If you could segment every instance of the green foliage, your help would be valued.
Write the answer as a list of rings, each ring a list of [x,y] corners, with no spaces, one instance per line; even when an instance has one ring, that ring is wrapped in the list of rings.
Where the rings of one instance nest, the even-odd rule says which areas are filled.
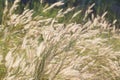
[[[3,79],[6,73],[6,69],[5,65],[0,63],[0,80],[4,80]]]
[[[0,0],[0,25],[2,21],[2,17],[4,8],[4,1],[2,0]]]

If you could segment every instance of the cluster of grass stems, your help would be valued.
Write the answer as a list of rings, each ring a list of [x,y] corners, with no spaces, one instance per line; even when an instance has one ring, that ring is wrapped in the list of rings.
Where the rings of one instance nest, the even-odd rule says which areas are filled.
[[[59,23],[59,18],[63,17],[72,11],[75,8],[69,8],[64,11],[62,9],[58,11],[58,12],[55,17],[51,18],[47,18],[42,16],[35,16],[33,17],[34,12],[33,10],[25,9],[22,14],[15,14],[15,12],[14,12],[18,5],[19,0],[15,0],[15,1],[11,8],[8,9],[8,4],[6,0],[6,6],[4,10],[2,18],[2,22],[0,26],[0,80],[119,80],[120,78],[120,50],[118,49],[114,49],[117,47],[116,44],[110,42],[110,41],[115,40],[119,41],[120,37],[116,34],[115,26],[116,20],[111,23],[108,22],[105,18],[106,14],[107,16],[107,12],[106,12],[101,16],[97,15],[95,18],[93,14],[91,19],[90,20],[88,15],[92,12],[91,8],[95,5],[94,4],[90,6],[83,16],[82,22],[78,24],[74,22],[73,22],[75,17],[77,17],[77,15],[82,14],[81,10],[74,13],[74,15],[70,17],[68,23]],[[56,6],[59,6],[64,4],[60,2],[58,2],[42,10],[41,12],[45,13]],[[120,45],[120,42],[117,43]]]

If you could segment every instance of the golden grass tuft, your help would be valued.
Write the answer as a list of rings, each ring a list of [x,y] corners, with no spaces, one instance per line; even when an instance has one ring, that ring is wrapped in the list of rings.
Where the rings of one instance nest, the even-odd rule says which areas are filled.
[[[106,13],[101,16],[94,17],[93,15],[92,20],[87,19],[87,22],[83,23],[75,24],[77,23],[72,23],[71,20],[77,16],[81,11],[80,11],[73,15],[74,16],[70,19],[70,23],[58,23],[58,19],[60,15],[63,15],[68,13],[66,12],[59,11],[55,18],[47,18],[47,19],[41,16],[32,17],[34,11],[26,9],[22,14],[16,14],[12,12],[14,12],[14,8],[16,8],[18,1],[19,0],[16,0],[11,9],[5,8],[3,19],[0,30],[0,45],[1,43],[0,52],[0,57],[2,57],[2,61],[0,58],[0,63],[4,64],[5,66],[6,72],[5,76],[0,79],[3,80],[67,80],[65,79],[74,80],[119,80],[120,78],[120,51],[118,50],[116,51],[111,47],[115,44],[109,45],[105,42],[109,42],[109,39],[113,38],[115,34],[114,26],[115,20],[113,23],[109,23],[105,18]],[[113,34],[111,36],[103,38],[100,35],[105,33],[109,34]],[[83,20],[86,20],[87,16],[91,10],[90,11],[91,7],[88,10],[84,16]],[[44,11],[42,12],[46,11],[48,10],[42,10]]]

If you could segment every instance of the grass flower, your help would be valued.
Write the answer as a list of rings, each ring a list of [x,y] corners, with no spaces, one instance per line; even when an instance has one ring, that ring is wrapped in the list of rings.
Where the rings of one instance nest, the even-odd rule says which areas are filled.
[[[86,20],[84,23],[82,22],[78,24],[73,22],[67,23],[59,23],[58,20],[58,14],[63,16],[67,14],[69,11],[73,10],[73,8],[67,9],[65,12],[61,10],[58,13],[54,18],[47,18],[43,16],[39,16],[33,17],[33,15],[34,11],[26,9],[22,14],[16,14],[14,13],[14,9],[18,6],[17,4],[20,0],[16,0],[10,10],[9,11],[6,7],[4,12],[5,12],[4,16],[3,17],[4,23],[1,24],[0,35],[0,54],[3,58],[0,62],[5,66],[6,72],[4,76],[0,77],[1,80],[67,80],[65,79],[74,80],[119,80],[120,78],[120,51],[115,49],[119,47],[118,45],[120,44],[119,40],[120,38],[115,38],[114,35],[117,35],[111,31],[110,30],[110,25],[115,26],[115,20],[113,23],[109,23],[105,18],[106,13],[105,13],[101,16],[96,15],[98,16],[92,18],[92,21],[88,19],[87,21],[87,18],[87,17],[91,11],[86,11],[85,16],[84,14],[83,20]],[[46,12],[57,5],[58,6],[62,4],[64,4],[60,2],[58,2],[43,10],[43,12]],[[70,20],[76,17],[82,11],[78,11],[72,16],[71,16]],[[93,5],[88,8],[90,9],[92,8],[94,4]],[[9,14],[5,13],[7,12],[11,11],[10,12]],[[119,42],[116,44],[115,40]],[[111,41],[115,41],[112,44]],[[10,14],[12,16],[7,16]],[[6,1],[6,5],[7,7],[7,3]]]

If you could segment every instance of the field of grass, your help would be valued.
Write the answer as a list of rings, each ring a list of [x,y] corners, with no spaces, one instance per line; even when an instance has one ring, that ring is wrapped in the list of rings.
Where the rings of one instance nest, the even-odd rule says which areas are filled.
[[[89,7],[85,12],[85,14],[82,13],[82,10],[76,11],[73,13],[74,8],[69,8],[65,10],[59,9],[54,8],[54,7],[62,5],[62,3],[58,2],[50,6],[45,7],[41,8],[41,12],[39,15],[35,15],[33,10],[26,9],[20,14],[15,13],[16,10],[18,5],[19,0],[16,0],[12,6],[12,7],[8,9],[7,1],[6,3],[6,7],[4,9],[2,17],[2,22],[0,26],[0,80],[120,80],[120,41],[119,30],[114,29],[116,28],[115,23],[118,21],[114,20],[113,22],[110,22],[104,17],[107,16],[107,12],[100,16],[98,14],[95,18],[94,15],[89,20],[89,15],[94,4]],[[51,10],[55,10],[54,14],[50,14]],[[79,15],[81,15],[80,19],[79,21],[78,16]],[[69,16],[69,20],[68,17],[66,20],[66,15]],[[61,18],[65,20],[61,22]],[[77,23],[76,19],[78,19],[79,23]],[[69,14],[72,13],[73,15]]]

